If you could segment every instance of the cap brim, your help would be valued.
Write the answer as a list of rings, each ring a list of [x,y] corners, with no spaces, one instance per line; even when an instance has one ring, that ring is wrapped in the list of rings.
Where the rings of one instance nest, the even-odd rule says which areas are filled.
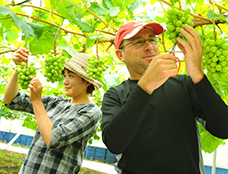
[[[159,24],[157,23],[150,23],[148,24],[144,24],[146,25],[139,26],[136,28],[130,33],[126,35],[123,39],[129,39],[136,35],[140,30],[146,27],[150,28],[155,34],[155,35],[159,35],[163,33],[164,31],[163,27]]]

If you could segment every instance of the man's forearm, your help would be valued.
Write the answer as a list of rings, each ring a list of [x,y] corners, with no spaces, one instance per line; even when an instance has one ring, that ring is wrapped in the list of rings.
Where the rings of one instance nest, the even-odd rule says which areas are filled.
[[[228,137],[228,128],[227,130],[228,124],[228,108],[226,104],[216,92],[206,77],[199,83],[195,85],[195,89],[201,105],[204,112],[204,118],[202,119],[206,120],[206,127],[209,132],[215,136],[223,139],[227,139]]]
[[[18,93],[18,75],[16,71],[15,71],[9,81],[6,87],[4,95],[3,102],[7,105],[11,103],[17,95]]]

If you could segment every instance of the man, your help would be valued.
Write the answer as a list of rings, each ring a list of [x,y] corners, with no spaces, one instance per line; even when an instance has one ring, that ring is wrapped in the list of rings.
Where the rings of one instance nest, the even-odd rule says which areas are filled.
[[[114,88],[111,88],[105,93],[102,105],[102,109],[103,115],[101,128],[103,141],[111,152],[115,154],[117,159],[116,170],[118,173],[125,174],[205,174],[201,151],[200,135],[197,122],[198,121],[213,135],[223,139],[228,138],[228,107],[214,90],[204,73],[202,67],[202,44],[199,34],[191,27],[186,25],[180,31],[183,36],[189,41],[187,42],[180,38],[177,38],[179,48],[181,49],[185,57],[186,69],[189,75],[176,75],[177,71],[176,59],[173,55],[167,54],[159,55],[158,41],[156,35],[163,34],[163,29],[161,25],[157,23],[149,23],[134,21],[121,26],[115,38],[116,53],[119,59],[125,63],[130,74],[130,78]]]

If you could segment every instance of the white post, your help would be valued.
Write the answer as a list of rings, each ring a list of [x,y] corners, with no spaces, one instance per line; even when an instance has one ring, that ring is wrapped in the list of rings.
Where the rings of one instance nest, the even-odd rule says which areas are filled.
[[[21,134],[22,132],[25,128],[23,127],[20,132],[17,133],[14,137],[7,145],[5,149],[6,150],[12,145]]]
[[[212,167],[212,174],[216,174],[216,159],[217,153],[217,149],[216,149],[213,154],[213,158]]]

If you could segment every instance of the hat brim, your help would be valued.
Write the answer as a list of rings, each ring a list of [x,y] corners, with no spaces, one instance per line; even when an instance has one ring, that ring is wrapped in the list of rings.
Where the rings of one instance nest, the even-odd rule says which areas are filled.
[[[71,71],[79,76],[90,83],[94,85],[95,90],[96,90],[102,87],[103,85],[101,83],[94,79],[90,77],[88,77],[88,75],[82,71],[78,71],[80,70],[79,66],[78,68],[71,67],[71,64],[70,64],[66,62],[64,65],[66,69],[70,70]]]
[[[150,28],[155,34],[155,35],[159,35],[163,33],[164,32],[164,28],[158,23],[147,23],[149,24],[141,25],[137,27],[130,33],[126,35],[123,39],[129,39],[136,35],[140,30],[146,27]]]

